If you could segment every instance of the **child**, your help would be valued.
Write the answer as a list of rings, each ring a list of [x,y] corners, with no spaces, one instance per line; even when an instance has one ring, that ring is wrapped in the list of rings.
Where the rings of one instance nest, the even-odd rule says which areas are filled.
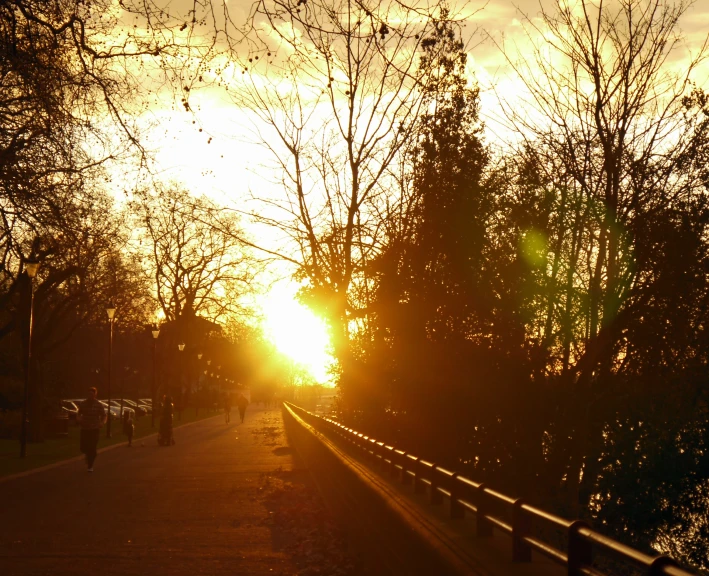
[[[128,438],[128,447],[132,447],[132,441],[134,430],[134,426],[132,417],[130,412],[124,410],[123,417],[123,432]]]

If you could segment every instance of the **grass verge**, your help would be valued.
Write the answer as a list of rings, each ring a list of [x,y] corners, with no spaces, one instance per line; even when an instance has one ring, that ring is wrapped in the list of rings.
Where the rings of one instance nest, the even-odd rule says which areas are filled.
[[[68,436],[48,437],[41,443],[27,443],[26,458],[19,458],[20,444],[18,439],[0,439],[0,477],[15,474],[71,458],[80,455],[79,444],[79,426],[70,423]],[[106,438],[106,426],[102,428],[98,449],[116,444],[126,442],[127,438],[122,432],[122,427],[120,421],[114,420],[112,424],[112,438]],[[135,424],[134,440],[144,437],[157,432],[160,418],[156,417],[155,428],[151,428],[151,414],[138,419]],[[174,427],[215,416],[218,412],[201,410],[197,417],[194,409],[187,409],[182,414],[182,418],[178,419],[177,413],[174,417]]]

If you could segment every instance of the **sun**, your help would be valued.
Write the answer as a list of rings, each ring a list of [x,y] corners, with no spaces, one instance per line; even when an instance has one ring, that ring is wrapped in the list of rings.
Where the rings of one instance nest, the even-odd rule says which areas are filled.
[[[330,334],[325,322],[295,299],[295,289],[287,286],[277,286],[266,295],[262,303],[262,308],[265,316],[264,329],[266,335],[280,351],[308,369],[317,382],[321,384],[330,384],[330,377],[327,370],[334,358],[329,354],[330,344]]]

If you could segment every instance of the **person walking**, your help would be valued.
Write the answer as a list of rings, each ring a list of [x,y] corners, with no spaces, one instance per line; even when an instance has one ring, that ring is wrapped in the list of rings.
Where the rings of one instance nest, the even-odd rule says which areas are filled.
[[[77,416],[77,420],[81,427],[80,434],[80,448],[82,453],[85,454],[88,472],[93,472],[94,463],[97,453],[97,448],[99,437],[100,428],[106,421],[106,412],[102,404],[96,399],[97,390],[94,386],[89,389],[89,395],[87,399],[80,403]]]
[[[164,395],[163,398],[162,414],[160,424],[160,431],[158,437],[158,443],[163,446],[170,446],[175,444],[173,432],[173,416],[174,408],[171,396]]]
[[[243,394],[239,394],[237,401],[237,406],[239,411],[241,422],[242,424],[244,421],[246,408],[249,403]]]
[[[132,441],[134,433],[134,424],[133,419],[130,412],[126,410],[123,414],[123,432],[128,438],[128,447],[132,447]]]
[[[224,402],[225,422],[226,424],[230,423],[231,401],[231,395],[227,392],[226,391],[224,398]]]

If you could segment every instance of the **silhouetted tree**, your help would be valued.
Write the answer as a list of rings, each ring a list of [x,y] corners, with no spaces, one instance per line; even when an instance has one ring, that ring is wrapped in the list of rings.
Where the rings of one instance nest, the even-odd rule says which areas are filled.
[[[142,250],[146,257],[146,271],[153,279],[153,288],[158,305],[171,329],[166,334],[173,342],[174,353],[177,360],[177,343],[185,343],[192,351],[210,338],[203,320],[224,324],[227,320],[245,316],[247,309],[246,297],[255,290],[254,279],[259,268],[240,239],[244,235],[237,218],[232,212],[226,212],[206,197],[194,197],[178,187],[165,187],[153,193],[141,192],[133,204],[137,215],[136,227],[140,231]]]
[[[518,176],[503,202],[506,221],[517,236],[523,273],[518,305],[528,318],[525,345],[530,364],[529,380],[547,388],[547,423],[521,431],[540,460],[537,467],[552,494],[564,493],[571,515],[590,510],[600,523],[610,520],[618,536],[649,545],[649,535],[663,530],[667,497],[683,493],[689,487],[677,475],[697,479],[706,439],[689,448],[680,439],[690,432],[696,439],[704,434],[705,408],[695,402],[702,393],[695,373],[707,370],[693,359],[706,356],[701,337],[706,317],[707,214],[706,183],[707,124],[700,93],[691,94],[690,75],[706,55],[705,47],[678,73],[666,65],[682,42],[676,27],[688,4],[655,1],[627,1],[617,5],[559,4],[554,12],[542,11],[539,20],[527,20],[530,42],[541,42],[518,61],[508,57],[527,90],[528,102],[502,103],[521,143],[509,167]],[[631,494],[632,476],[650,464],[646,458],[668,458],[673,453],[686,465],[663,474],[639,474],[646,484],[645,497]],[[694,453],[694,460],[678,456],[688,449]],[[652,408],[657,401],[665,410]]]
[[[350,341],[353,321],[362,316],[367,304],[367,280],[364,270],[381,244],[382,217],[387,201],[395,195],[389,173],[403,149],[415,134],[417,117],[422,110],[427,69],[418,65],[417,51],[431,27],[430,14],[437,14],[441,5],[410,7],[399,3],[390,5],[367,1],[312,1],[292,4],[267,1],[256,2],[251,15],[250,52],[241,59],[235,86],[235,101],[255,117],[257,137],[274,158],[283,197],[263,199],[268,208],[255,215],[257,221],[276,228],[296,247],[294,252],[283,251],[278,254],[294,266],[297,278],[305,283],[300,295],[312,308],[326,317],[333,327],[334,352],[342,367],[342,384],[346,393],[348,377],[357,379]]]
[[[148,269],[153,278],[156,298],[167,321],[179,321],[197,315],[217,321],[224,320],[227,315],[240,314],[245,308],[239,298],[250,291],[256,270],[248,252],[238,239],[243,234],[236,216],[223,210],[206,197],[194,197],[178,187],[167,187],[141,197],[134,203],[142,233],[143,248],[150,258]]]
[[[174,39],[181,26],[191,32],[197,22],[177,21],[151,2],[122,1],[120,9],[111,0],[10,0],[0,3],[0,219],[0,338],[9,350],[21,340],[29,297],[29,284],[23,272],[23,259],[40,256],[43,261],[37,287],[36,367],[42,363],[43,355],[61,344],[81,324],[98,312],[96,301],[108,295],[103,289],[107,258],[123,272],[133,270],[126,255],[120,252],[124,244],[111,213],[115,211],[104,189],[107,163],[136,153],[143,163],[147,157],[139,142],[134,113],[141,105],[141,84],[147,78],[134,72],[150,67],[155,81],[178,78],[183,68],[176,59],[167,67],[165,58],[192,50]],[[23,353],[7,351],[6,374],[16,377],[14,366]],[[41,386],[41,370],[32,381]],[[143,297],[134,292],[136,305]],[[122,283],[130,275],[121,273]]]
[[[370,308],[372,328],[377,332],[372,354],[381,358],[372,386],[362,390],[364,397],[354,405],[360,408],[366,405],[366,397],[378,397],[381,408],[391,401],[396,410],[406,414],[411,431],[419,426],[420,436],[441,447],[443,438],[463,438],[455,427],[467,427],[470,417],[471,396],[482,384],[479,379],[483,371],[473,367],[471,360],[490,347],[490,271],[487,266],[489,247],[485,232],[494,208],[494,195],[486,186],[483,172],[489,159],[480,137],[478,88],[470,85],[466,73],[467,54],[459,32],[444,12],[435,22],[431,34],[422,41],[423,51],[420,67],[427,72],[422,114],[409,153],[411,165],[409,196],[402,199],[406,206],[403,217],[391,215],[387,222],[389,237],[387,247],[372,268],[378,272],[374,303]],[[391,388],[381,386],[388,373]],[[459,451],[462,447],[451,441],[451,451]],[[381,397],[386,390],[391,398]]]

